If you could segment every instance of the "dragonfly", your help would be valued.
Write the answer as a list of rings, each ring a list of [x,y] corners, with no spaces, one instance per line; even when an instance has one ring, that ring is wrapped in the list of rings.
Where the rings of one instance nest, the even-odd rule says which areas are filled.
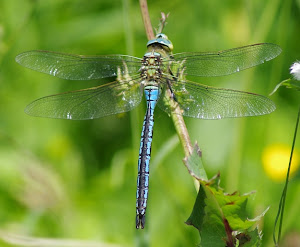
[[[17,55],[16,60],[22,66],[63,79],[72,80],[92,80],[109,77],[116,77],[115,81],[96,87],[68,92],[42,97],[29,104],[25,109],[26,113],[33,116],[74,120],[93,119],[129,111],[138,106],[142,99],[144,93],[147,106],[142,129],[138,161],[138,167],[136,201],[136,229],[144,228],[149,186],[149,170],[154,120],[154,110],[157,105],[168,114],[174,113],[174,105],[181,110],[175,112],[184,116],[202,119],[218,119],[236,117],[256,116],[270,113],[275,110],[275,105],[271,100],[264,96],[252,93],[235,90],[214,87],[187,80],[187,76],[209,77],[229,75],[263,63],[276,57],[281,53],[281,49],[278,45],[270,43],[261,43],[215,52],[186,52],[173,54],[173,44],[164,33],[158,33],[155,38],[147,42],[147,51],[142,58],[125,55],[112,55],[88,56],[68,54],[37,50],[29,51]]]

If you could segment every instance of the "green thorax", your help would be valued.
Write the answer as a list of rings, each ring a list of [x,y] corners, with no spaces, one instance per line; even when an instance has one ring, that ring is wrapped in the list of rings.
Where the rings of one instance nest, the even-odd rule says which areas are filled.
[[[167,73],[166,69],[162,62],[164,58],[168,58],[170,55],[172,51],[173,47],[172,43],[168,39],[166,35],[162,34],[157,34],[156,39],[150,40],[147,44],[148,51],[147,52],[144,56],[142,62],[141,72],[141,76],[144,80],[145,85],[146,84],[152,84],[150,85],[158,84],[160,83],[162,74],[166,74]]]

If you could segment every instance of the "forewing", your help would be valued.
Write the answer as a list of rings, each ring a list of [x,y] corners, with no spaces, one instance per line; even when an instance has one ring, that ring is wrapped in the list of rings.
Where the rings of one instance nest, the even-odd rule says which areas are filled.
[[[117,71],[119,67],[122,75],[127,73],[133,74],[137,73],[141,66],[140,59],[131,56],[119,55],[95,56],[88,56],[68,54],[45,51],[33,50],[35,51],[28,51],[20,54],[16,57],[16,61],[21,65],[28,68],[44,73],[64,79],[73,80],[89,80],[117,76]]]
[[[188,117],[204,119],[216,119],[238,117],[254,116],[267,114],[272,112],[276,109],[275,105],[271,100],[264,96],[251,93],[227,89],[211,87],[204,85],[188,81],[184,82],[177,82],[172,85],[172,93],[173,97],[178,104],[181,110],[181,114]],[[158,103],[159,107],[168,113],[174,111],[168,102],[166,91],[167,87],[165,87],[162,92],[162,96],[160,98]]]
[[[278,45],[270,43],[262,43],[260,44],[255,44],[246,46],[217,52],[195,53],[181,53],[173,55],[174,59],[173,61],[169,60],[170,66],[173,74],[177,74],[178,70],[183,70],[183,73],[187,75],[198,76],[206,76],[206,77],[227,75],[258,65],[270,60],[276,57],[280,54],[282,50]]]
[[[59,94],[47,96],[36,100],[31,103],[25,108],[25,112],[30,115],[34,116],[52,118],[56,118],[77,120],[92,119],[129,111],[135,107],[140,103],[142,96],[141,84],[134,80],[126,83],[114,82],[102,86]]]

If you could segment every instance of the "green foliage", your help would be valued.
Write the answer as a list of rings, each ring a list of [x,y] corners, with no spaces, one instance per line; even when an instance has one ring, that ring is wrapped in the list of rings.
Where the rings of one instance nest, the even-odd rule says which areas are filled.
[[[208,181],[207,176],[202,163],[201,152],[197,144],[196,144],[193,152],[190,156],[185,158],[184,161],[191,175],[199,181],[200,187],[192,212],[186,223],[186,224],[194,226],[199,232],[201,240],[200,247],[222,247],[226,244],[226,247],[251,246],[261,246],[262,237],[257,228],[254,229],[255,224],[264,216],[268,209],[254,219],[248,219],[246,208],[248,199],[251,194],[240,195],[237,191],[231,194],[225,193],[223,189],[220,186],[220,174],[218,174]]]
[[[266,211],[254,219],[250,219],[247,217],[246,208],[247,202],[250,194],[242,195],[236,192],[232,194],[224,193],[223,189],[221,189],[219,185],[220,181],[220,176],[218,175],[208,181],[200,180],[200,189],[191,215],[187,221],[187,225],[192,225],[199,230],[201,238],[201,247],[220,246],[220,247],[229,246],[260,246],[261,242],[261,236],[257,229],[252,229],[257,222],[263,217]]]
[[[184,162],[188,170],[191,175],[192,176],[197,179],[202,179],[207,180],[207,175],[204,168],[201,157],[202,155],[199,147],[197,143],[196,143],[194,147],[193,153],[188,157],[187,156],[184,160]]]
[[[285,80],[276,85],[276,86],[272,92],[271,95],[275,93],[280,87],[285,86],[287,88],[293,89],[296,90],[298,90],[299,92],[300,88],[300,81],[298,80],[292,79],[289,79]]]

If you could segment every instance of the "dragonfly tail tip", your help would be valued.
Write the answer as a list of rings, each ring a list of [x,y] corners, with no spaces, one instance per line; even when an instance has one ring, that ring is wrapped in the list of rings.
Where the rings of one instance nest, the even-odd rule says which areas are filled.
[[[145,221],[145,214],[137,214],[136,219],[136,229],[144,229]]]

